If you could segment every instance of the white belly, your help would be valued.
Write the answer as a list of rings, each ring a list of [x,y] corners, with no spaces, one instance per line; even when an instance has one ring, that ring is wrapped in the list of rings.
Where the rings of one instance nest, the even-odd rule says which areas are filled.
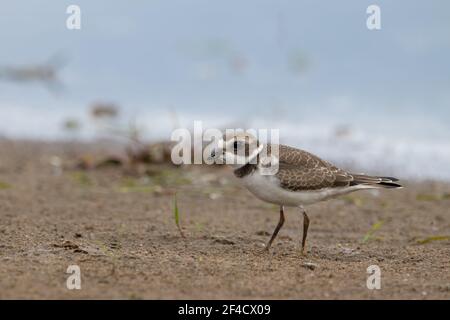
[[[261,175],[256,172],[247,176],[246,176],[241,179],[246,188],[257,197],[264,201],[280,205],[297,207],[310,204],[328,199],[337,196],[352,192],[357,190],[371,188],[367,186],[358,186],[335,188],[329,188],[317,190],[301,191],[291,191],[281,188],[279,185],[278,179],[272,175]]]

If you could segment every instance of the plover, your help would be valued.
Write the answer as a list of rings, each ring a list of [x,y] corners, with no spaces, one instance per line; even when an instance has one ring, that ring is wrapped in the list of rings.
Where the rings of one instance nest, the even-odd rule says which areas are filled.
[[[371,176],[363,174],[356,174],[350,173],[333,165],[306,151],[284,145],[266,144],[260,143],[253,135],[246,133],[237,133],[230,137],[220,140],[216,149],[212,151],[211,158],[218,162],[233,166],[234,174],[248,190],[261,200],[280,206],[280,214],[279,221],[270,239],[266,245],[265,250],[269,249],[285,221],[284,212],[284,207],[297,207],[302,210],[303,222],[302,253],[304,254],[307,235],[310,220],[305,210],[304,206],[359,190],[379,188],[403,188],[397,183],[398,179],[391,177]],[[277,169],[272,175],[267,169],[272,166]]]

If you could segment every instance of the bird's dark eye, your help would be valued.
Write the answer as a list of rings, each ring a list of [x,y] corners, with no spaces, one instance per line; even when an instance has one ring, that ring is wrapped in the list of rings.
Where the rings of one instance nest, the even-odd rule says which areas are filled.
[[[234,150],[236,151],[238,148],[238,143],[236,140],[233,145]]]

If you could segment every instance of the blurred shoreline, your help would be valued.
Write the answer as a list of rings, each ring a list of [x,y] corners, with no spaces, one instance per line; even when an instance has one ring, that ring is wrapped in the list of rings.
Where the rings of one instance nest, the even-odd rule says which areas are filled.
[[[129,161],[130,151],[135,152],[137,157],[147,157],[146,153],[150,154],[157,159],[164,159],[164,161],[158,160],[156,164],[172,165],[170,158],[171,147],[176,143],[168,140],[145,140],[135,143],[127,139],[113,139],[110,137],[97,138],[83,141],[78,140],[56,139],[52,140],[48,139],[13,139],[4,137],[0,137],[0,147],[3,151],[0,157],[0,165],[5,166],[6,159],[11,157],[11,154],[7,155],[4,152],[5,148],[10,152],[18,151],[28,153],[28,149],[33,150],[38,150],[37,154],[44,152],[49,157],[62,157],[67,159],[73,167],[76,162],[85,157],[99,160],[104,159],[119,159],[123,164]],[[404,175],[405,170],[397,172],[393,166],[388,170],[383,171],[383,166],[378,166],[374,165],[372,170],[366,165],[359,164],[352,161],[334,161],[317,153],[322,158],[351,172],[362,172],[360,169],[365,167],[367,174],[380,175],[391,175],[397,177],[401,180],[411,183],[441,183],[444,185],[450,184],[450,179],[444,173],[440,176],[432,176]],[[196,168],[202,165],[195,165]],[[44,162],[49,160],[44,158]],[[15,158],[20,156],[16,155]]]
[[[450,146],[447,141],[413,142],[392,137],[384,137],[367,135],[361,132],[339,129],[318,130],[317,128],[309,127],[296,128],[285,126],[280,131],[280,142],[315,154],[321,158],[345,169],[368,174],[394,176],[403,180],[420,181],[432,180],[446,182],[450,182],[450,171],[447,166],[450,161]],[[37,144],[51,144],[60,146],[75,145],[81,145],[93,147],[99,146],[112,152],[122,152],[130,142],[130,138],[125,133],[121,135],[113,135],[106,133],[92,131],[90,136],[83,137],[78,134],[60,132],[59,136],[49,137],[36,137],[26,135],[20,137],[0,135],[0,141],[21,142],[27,142]],[[154,131],[149,134],[143,134],[140,138],[143,144],[149,144],[163,142],[170,143],[170,131],[156,133]]]

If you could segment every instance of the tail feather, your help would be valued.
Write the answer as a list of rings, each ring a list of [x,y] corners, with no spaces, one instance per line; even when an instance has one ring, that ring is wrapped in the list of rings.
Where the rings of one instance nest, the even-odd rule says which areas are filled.
[[[384,188],[403,188],[403,186],[399,184],[395,183],[386,182],[383,182],[376,184]]]
[[[394,182],[399,181],[399,179],[392,177],[380,177],[380,178],[392,181]]]
[[[402,188],[402,184],[396,183],[399,179],[392,177],[384,177],[372,176],[357,174],[355,174],[351,176],[353,176],[353,180],[350,185],[368,185],[377,186],[383,188]]]

